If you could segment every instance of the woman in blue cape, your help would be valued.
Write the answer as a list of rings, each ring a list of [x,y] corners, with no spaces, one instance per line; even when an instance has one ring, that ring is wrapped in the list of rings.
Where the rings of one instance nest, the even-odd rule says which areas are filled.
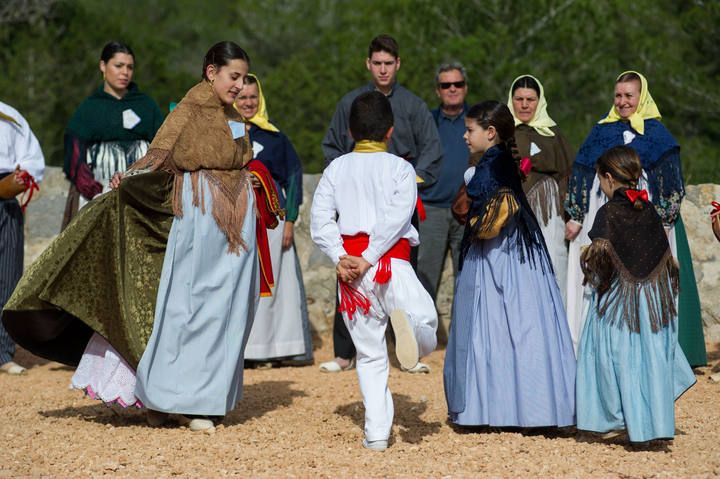
[[[695,281],[688,241],[680,214],[680,206],[685,193],[680,160],[680,146],[660,120],[661,115],[649,91],[647,80],[638,72],[626,71],[616,79],[614,104],[607,116],[595,125],[579,151],[574,163],[564,207],[571,218],[566,227],[566,237],[571,241],[569,255],[567,305],[568,319],[576,350],[589,305],[591,292],[589,288],[583,288],[580,261],[580,249],[591,243],[588,234],[598,209],[607,201],[595,172],[595,163],[605,151],[614,146],[625,145],[632,147],[639,155],[643,171],[639,186],[648,190],[650,200],[657,211],[668,233],[671,247],[680,265],[679,326],[679,342],[692,367],[706,365],[706,357],[699,298]]]

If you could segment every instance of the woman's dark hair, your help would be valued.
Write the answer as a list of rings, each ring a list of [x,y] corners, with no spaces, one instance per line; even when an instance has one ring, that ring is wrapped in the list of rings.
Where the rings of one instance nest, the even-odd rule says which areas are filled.
[[[252,74],[249,74],[244,77],[243,82],[246,85],[258,84],[258,81],[256,76]]]
[[[515,126],[514,118],[507,105],[494,100],[489,100],[473,105],[466,114],[466,118],[474,119],[483,129],[487,129],[491,126],[495,128],[500,140],[511,153],[517,165],[520,177],[524,180],[527,176],[518,168],[521,160],[514,136]]]
[[[622,145],[611,148],[605,151],[596,162],[596,171],[600,177],[608,173],[618,182],[631,188],[636,188],[640,177],[642,173],[642,167],[640,159],[637,153],[632,147]],[[643,202],[638,197],[633,204],[636,209],[643,209]]]
[[[360,94],[354,101],[351,106],[349,118],[349,127],[352,138],[357,142],[363,140],[382,141],[389,129],[393,126],[394,118],[390,102],[385,95],[377,91],[371,91]]]
[[[529,76],[524,76],[517,79],[513,84],[511,88],[511,92],[513,95],[518,88],[524,88],[533,89],[539,97],[541,94],[540,90],[540,86],[537,81],[533,78]]]
[[[129,55],[133,57],[133,61],[135,59],[135,55],[129,45],[123,43],[118,41],[111,41],[104,46],[101,55],[100,59],[106,64],[115,54],[120,53],[124,53]]]
[[[208,80],[206,72],[208,66],[213,65],[219,70],[222,67],[227,65],[233,60],[237,59],[242,60],[250,64],[250,59],[248,55],[240,46],[233,42],[229,41],[223,41],[217,43],[210,48],[204,57],[202,75],[202,79]]]

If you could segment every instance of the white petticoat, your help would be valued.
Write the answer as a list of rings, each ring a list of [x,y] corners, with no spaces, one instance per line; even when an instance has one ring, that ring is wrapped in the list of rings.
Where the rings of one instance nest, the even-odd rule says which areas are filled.
[[[106,404],[116,403],[124,407],[143,407],[142,403],[135,395],[136,377],[133,369],[103,337],[96,333],[91,338],[83,354],[80,362],[71,380],[71,388],[83,390],[90,398],[102,400]]]

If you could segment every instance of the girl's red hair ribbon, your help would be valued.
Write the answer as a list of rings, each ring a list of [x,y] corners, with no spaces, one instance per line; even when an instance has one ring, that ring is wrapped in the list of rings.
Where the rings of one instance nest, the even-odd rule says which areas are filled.
[[[629,189],[625,191],[629,200],[633,203],[639,198],[645,202],[649,201],[648,193],[645,189],[641,190],[635,190]]]

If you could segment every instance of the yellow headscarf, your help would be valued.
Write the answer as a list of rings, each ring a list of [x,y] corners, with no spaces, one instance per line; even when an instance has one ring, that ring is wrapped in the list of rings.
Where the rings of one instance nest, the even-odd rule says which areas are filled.
[[[526,74],[519,76],[512,81],[508,97],[508,106],[515,120],[515,127],[523,123],[516,115],[512,100],[513,94],[512,87],[520,78],[529,77],[536,81],[539,86],[540,90],[538,101],[538,105],[535,113],[528,125],[536,130],[541,136],[552,137],[556,134],[549,128],[557,125],[552,119],[547,112],[547,102],[544,93],[543,87],[539,80],[532,75]]]
[[[257,76],[251,73],[247,76],[255,78],[258,91],[258,109],[256,114],[251,118],[244,121],[251,123],[264,130],[272,132],[279,132],[279,129],[269,122],[265,101],[260,82]],[[234,104],[235,109],[239,112],[238,106]]]
[[[628,73],[633,73],[639,76],[641,81],[641,88],[640,97],[637,109],[628,119],[632,128],[638,133],[644,135],[644,121],[647,119],[660,119],[661,115],[649,91],[646,78],[641,74],[635,71],[627,71],[620,74],[617,79]],[[614,104],[607,116],[598,122],[600,124],[610,123],[623,120],[616,110]]]

